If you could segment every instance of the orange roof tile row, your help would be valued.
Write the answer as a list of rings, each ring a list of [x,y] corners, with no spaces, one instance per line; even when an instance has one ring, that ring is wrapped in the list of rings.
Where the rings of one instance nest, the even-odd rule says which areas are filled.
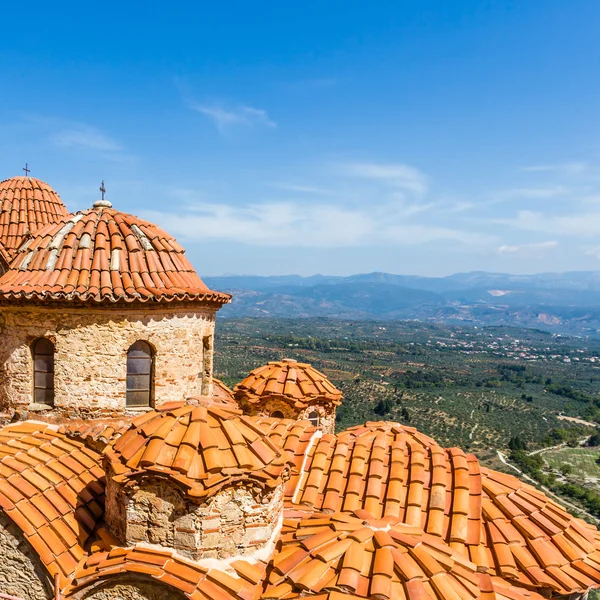
[[[74,419],[59,427],[59,432],[70,438],[78,439],[87,445],[92,445],[95,447],[104,447],[113,441],[128,430],[131,424],[131,419],[119,417],[120,418],[112,418],[88,420]]]
[[[114,302],[191,300],[214,303],[221,305],[230,301],[231,296],[209,290],[199,277],[186,257],[184,249],[169,235],[155,225],[130,215],[108,208],[95,208],[64,217],[58,222],[44,227],[20,247],[11,267],[0,279],[0,299],[72,300],[101,302],[105,301]]]
[[[105,454],[115,475],[115,480],[122,483],[150,474],[167,478],[184,487],[188,495],[198,498],[209,496],[215,493],[225,485],[244,480],[264,488],[272,488],[278,485],[287,468],[288,457],[266,437],[262,430],[238,409],[225,404],[199,405],[179,404],[176,408],[164,407],[147,413],[135,419],[128,430],[110,447],[106,449]]]
[[[170,587],[181,591],[192,600],[252,600],[256,595],[257,587],[264,575],[264,566],[252,564],[246,561],[239,560],[232,563],[229,572],[220,569],[203,567],[176,554],[165,549],[151,547],[147,545],[139,545],[132,548],[115,547],[109,551],[93,553],[81,566],[74,575],[72,584],[64,591],[69,596],[101,579],[126,573],[148,576]]]
[[[472,557],[480,565],[494,569],[499,576],[529,588],[545,588],[559,594],[582,592],[600,583],[600,534],[595,527],[571,516],[565,509],[531,486],[514,477],[482,468],[482,518],[483,526],[481,547],[472,549]]]
[[[397,518],[374,519],[365,511],[326,515],[316,514],[302,520],[285,520],[282,532],[280,546],[269,568],[268,584],[262,598],[284,599],[295,597],[301,592],[310,591],[317,594],[326,591],[350,592],[358,597],[385,600],[459,599],[468,600],[481,597],[494,598],[494,585],[489,576],[478,573],[476,565],[435,537],[424,533],[420,528],[407,525]],[[515,596],[523,598],[531,595],[517,591]]]
[[[6,252],[6,256],[10,258],[27,238],[41,228],[50,223],[55,223],[67,215],[68,211],[57,193],[47,184],[37,179],[29,177],[15,177],[0,182],[0,244]]]
[[[232,407],[178,404],[142,415],[104,453],[123,481],[149,474],[166,476],[200,498],[241,479],[268,486],[280,481],[289,457],[294,473],[286,487],[286,519],[278,547],[267,568],[268,578],[263,582],[264,565],[237,561],[231,573],[207,570],[165,550],[116,548],[108,533],[97,527],[103,513],[104,479],[100,455],[45,423],[25,422],[0,428],[0,506],[23,532],[52,576],[58,573],[60,586],[75,592],[92,581],[123,571],[145,574],[183,591],[190,598],[275,598],[298,598],[305,594],[322,594],[324,598],[340,593],[363,598],[423,600],[457,600],[479,595],[490,600],[539,598],[528,590],[564,595],[600,585],[600,534],[592,527],[573,517],[539,491],[513,477],[480,468],[476,459],[456,449],[445,450],[414,429],[391,423],[369,423],[336,435],[323,435],[307,421],[248,418]],[[85,431],[80,423],[74,423],[64,432]]]
[[[414,429],[391,423],[369,423],[336,435],[324,435],[310,444],[293,440],[306,451],[307,461],[294,461],[294,470],[286,489],[287,514],[298,516],[304,511],[347,512],[363,509],[374,518],[394,518],[447,542],[449,546],[491,573],[532,589],[542,588],[559,593],[584,590],[600,582],[600,536],[594,528],[575,518],[534,488],[513,477],[486,470],[482,473],[476,458],[455,448],[444,449]]]
[[[252,403],[259,403],[269,398],[277,398],[288,402],[299,408],[305,408],[309,401],[320,401],[340,405],[342,398],[342,392],[335,387],[324,374],[318,371],[308,364],[295,362],[292,358],[277,362],[271,362],[254,370],[241,382],[234,387],[235,398],[239,401],[243,400]]]
[[[62,586],[67,582],[84,555],[84,546],[104,511],[104,472],[100,465],[100,455],[85,447],[82,443],[69,439],[56,431],[54,427],[34,422],[25,422],[0,428],[0,506],[23,533],[26,539],[38,554],[51,576],[58,575]]]

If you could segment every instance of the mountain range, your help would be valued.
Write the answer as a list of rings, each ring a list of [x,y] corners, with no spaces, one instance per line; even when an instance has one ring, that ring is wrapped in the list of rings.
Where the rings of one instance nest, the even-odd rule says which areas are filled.
[[[380,272],[347,276],[332,276],[316,275],[305,277],[295,275],[273,276],[235,276],[205,277],[205,282],[213,289],[233,293],[233,302],[222,310],[223,317],[276,317],[280,318],[321,317],[366,320],[408,319],[459,324],[532,327],[558,333],[600,336],[600,271],[573,272],[521,275],[481,272],[459,273],[444,277],[424,277],[384,273]]]

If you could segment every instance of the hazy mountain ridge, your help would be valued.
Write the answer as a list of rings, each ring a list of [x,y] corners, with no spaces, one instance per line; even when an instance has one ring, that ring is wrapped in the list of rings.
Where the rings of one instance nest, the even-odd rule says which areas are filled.
[[[557,332],[581,335],[597,335],[600,330],[600,272],[545,273],[532,275],[518,275],[480,272],[460,273],[440,278],[397,275],[385,273],[358,274],[345,277],[316,275],[308,277],[294,275],[269,277],[251,276],[206,277],[205,281],[211,288],[234,293],[233,303],[222,310],[223,317],[259,316],[264,317],[335,317],[347,319],[410,319],[481,325],[511,325],[542,328]]]

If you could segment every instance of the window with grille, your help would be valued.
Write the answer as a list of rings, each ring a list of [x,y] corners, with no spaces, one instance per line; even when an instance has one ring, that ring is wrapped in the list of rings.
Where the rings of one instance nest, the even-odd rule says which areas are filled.
[[[136,341],[129,349],[127,353],[126,403],[127,406],[134,407],[144,407],[151,406],[152,394],[153,362],[153,351],[151,347],[147,342],[141,341]]]
[[[34,370],[34,403],[43,404],[50,406],[54,406],[54,355],[55,351],[53,343],[49,340],[44,338],[40,338],[33,343],[32,350]]]
[[[308,420],[310,421],[313,426],[317,427],[319,424],[319,416],[317,412],[316,411],[312,411],[308,416]]]

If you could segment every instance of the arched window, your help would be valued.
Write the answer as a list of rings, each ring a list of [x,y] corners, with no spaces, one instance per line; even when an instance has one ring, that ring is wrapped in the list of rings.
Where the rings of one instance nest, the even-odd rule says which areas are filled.
[[[151,347],[147,342],[141,341],[136,341],[129,349],[127,353],[126,405],[132,407],[145,407],[151,405],[152,395],[153,359],[153,351]]]
[[[50,406],[54,406],[54,346],[52,342],[45,338],[40,338],[33,343],[32,350],[34,370],[34,403],[43,404]]]
[[[308,420],[310,421],[313,426],[317,427],[319,424],[319,416],[317,412],[316,411],[312,411],[308,416]]]
[[[270,416],[273,418],[281,419],[284,418],[283,412],[279,410],[276,410],[272,412]]]

